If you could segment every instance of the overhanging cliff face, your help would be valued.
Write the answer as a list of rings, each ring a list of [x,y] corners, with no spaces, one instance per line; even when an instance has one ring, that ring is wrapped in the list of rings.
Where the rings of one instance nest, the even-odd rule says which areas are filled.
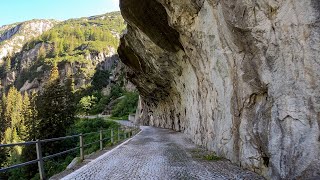
[[[320,172],[320,136],[319,132],[320,122],[320,20],[320,2],[316,0],[302,1],[298,0],[288,1],[264,0],[260,1],[230,0],[145,0],[120,0],[120,6],[124,17],[128,23],[128,30],[122,39],[118,51],[121,59],[129,68],[128,77],[137,87],[142,97],[141,123],[183,131],[191,137],[195,143],[205,146],[219,155],[227,158],[243,167],[273,179],[284,178],[311,177]]]

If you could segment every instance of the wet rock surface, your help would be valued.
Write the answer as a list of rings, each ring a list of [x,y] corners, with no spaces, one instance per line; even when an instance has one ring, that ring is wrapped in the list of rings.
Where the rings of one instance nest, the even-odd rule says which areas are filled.
[[[128,142],[116,149],[102,156],[69,175],[63,178],[64,180],[79,179],[90,179],[94,180],[105,179],[157,179],[161,180],[170,179],[264,179],[253,172],[243,170],[226,160],[213,161],[209,161],[202,158],[196,158],[193,156],[195,151],[193,150],[202,151],[181,133],[170,130],[151,127],[143,127],[142,132]]]

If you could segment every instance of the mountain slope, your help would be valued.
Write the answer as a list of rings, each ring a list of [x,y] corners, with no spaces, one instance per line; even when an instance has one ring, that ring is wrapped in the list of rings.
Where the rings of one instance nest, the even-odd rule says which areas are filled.
[[[94,16],[86,18],[72,19],[58,23],[50,23],[56,21],[35,20],[13,25],[6,26],[2,27],[2,47],[9,47],[16,46],[16,50],[20,49],[20,51],[12,55],[12,57],[6,57],[6,62],[2,63],[0,74],[2,79],[2,87],[7,87],[14,84],[20,91],[40,90],[48,77],[50,70],[52,66],[58,66],[62,82],[66,77],[72,75],[74,79],[76,88],[83,87],[91,83],[91,79],[95,73],[97,69],[109,71],[116,66],[114,65],[118,62],[115,49],[118,44],[120,34],[126,26],[119,12],[114,12],[102,15]],[[15,42],[24,38],[19,44]],[[7,51],[2,49],[3,55]],[[50,30],[45,31],[50,25]],[[47,21],[47,25],[43,24]],[[5,67],[6,65],[11,67]],[[51,27],[52,24],[55,26]]]
[[[16,23],[9,25],[7,25],[0,27],[0,64],[1,62],[3,57],[20,51],[24,44],[33,38],[37,37],[46,31],[50,29],[59,22],[55,20],[31,20],[24,22],[20,23]]]

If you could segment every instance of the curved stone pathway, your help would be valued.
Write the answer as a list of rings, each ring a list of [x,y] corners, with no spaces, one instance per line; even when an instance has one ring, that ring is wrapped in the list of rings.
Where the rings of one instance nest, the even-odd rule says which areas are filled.
[[[199,157],[195,157],[194,152],[198,151],[196,146],[181,133],[175,132],[171,130],[151,127],[142,127],[142,131],[133,138],[113,150],[108,152],[100,157],[65,177],[62,179],[67,180],[75,179],[80,180],[126,179],[135,180],[146,180],[189,179],[260,179],[264,179],[253,172],[243,170],[226,160],[216,161],[209,161]]]

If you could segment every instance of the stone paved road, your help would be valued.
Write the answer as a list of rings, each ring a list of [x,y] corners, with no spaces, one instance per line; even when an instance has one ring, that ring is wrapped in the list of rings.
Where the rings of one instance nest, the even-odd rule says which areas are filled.
[[[193,154],[194,150],[198,148],[181,133],[175,132],[170,130],[151,127],[142,127],[142,131],[132,139],[115,149],[107,153],[65,177],[63,179],[67,180],[71,179],[84,180],[121,179],[140,180],[156,180],[179,179],[253,179],[264,179],[249,171],[242,170],[236,166],[225,160],[221,161],[209,161],[202,158],[195,158]]]

